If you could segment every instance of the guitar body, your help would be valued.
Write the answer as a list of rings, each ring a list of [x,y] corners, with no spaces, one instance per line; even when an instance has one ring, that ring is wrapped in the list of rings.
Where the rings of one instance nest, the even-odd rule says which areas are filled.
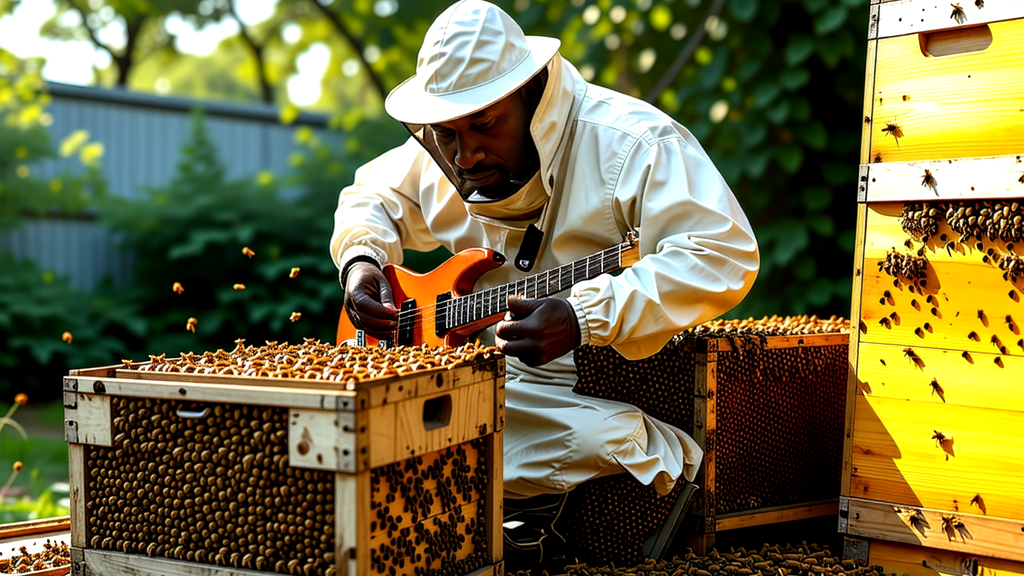
[[[505,263],[505,257],[492,250],[478,247],[461,251],[429,273],[420,274],[398,265],[388,265],[383,268],[383,272],[393,291],[396,305],[401,310],[429,307],[435,304],[439,296],[450,292],[453,297],[470,294],[476,282],[484,273],[499,267]],[[443,335],[437,336],[433,314],[417,314],[415,322],[411,324],[412,345],[426,344],[433,347],[462,345],[475,332],[498,321],[501,314],[486,318]],[[337,333],[337,343],[361,337],[343,308],[340,314]],[[375,338],[365,334],[365,345],[372,346],[379,344]]]

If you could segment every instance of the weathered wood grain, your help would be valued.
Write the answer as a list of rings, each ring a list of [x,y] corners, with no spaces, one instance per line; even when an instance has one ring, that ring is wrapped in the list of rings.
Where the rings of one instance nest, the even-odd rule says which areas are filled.
[[[869,170],[866,186],[866,200],[870,202],[888,202],[897,201],[930,202],[992,198],[1015,198],[1024,197],[1024,186],[1019,181],[1024,171],[1024,158],[1018,154],[1008,156],[903,162],[887,162],[861,167]],[[925,170],[930,172],[934,186],[924,186]]]
[[[990,1],[985,3],[983,8],[979,8],[971,1],[960,1],[966,20],[963,24],[959,24],[951,17],[952,9],[949,2],[941,2],[917,0],[903,0],[881,3],[879,12],[878,37],[883,38],[940,30],[968,28],[986,23],[1020,18],[1024,18],[1024,0],[1002,0],[998,2]]]
[[[1015,562],[999,559],[981,557],[960,551],[939,550],[877,540],[870,543],[869,565],[882,565],[886,574],[894,573],[909,576],[936,576],[943,575],[970,576],[974,574],[989,576],[1024,576],[1024,563]]]

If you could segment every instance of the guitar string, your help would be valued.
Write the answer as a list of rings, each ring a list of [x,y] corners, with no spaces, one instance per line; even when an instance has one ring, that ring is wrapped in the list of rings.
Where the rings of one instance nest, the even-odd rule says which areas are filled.
[[[436,303],[399,312],[396,331],[412,328],[426,323],[426,318],[435,319],[437,315],[436,310],[428,310],[443,305],[447,307],[456,302],[487,291],[495,291],[500,293],[501,289],[506,288],[510,290],[519,282],[523,282],[528,291],[528,282],[531,278],[535,278],[535,289],[540,283],[539,278],[542,274],[532,276],[479,292],[454,298],[438,304]],[[605,272],[604,267],[613,263],[621,265],[621,257],[625,249],[632,248],[628,245],[621,245],[593,255],[589,257],[590,261],[585,262],[589,273],[589,267],[596,263],[595,257],[599,257],[602,270],[598,275]],[[582,263],[582,260],[557,268],[572,267],[578,263]],[[550,286],[550,277],[545,283]],[[559,281],[563,273],[559,271]]]

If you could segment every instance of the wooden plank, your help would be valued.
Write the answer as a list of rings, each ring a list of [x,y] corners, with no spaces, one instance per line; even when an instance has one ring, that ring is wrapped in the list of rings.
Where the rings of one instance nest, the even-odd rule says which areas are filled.
[[[176,560],[92,549],[85,549],[84,554],[86,567],[84,576],[139,576],[145,574],[158,574],[166,576],[265,576],[265,572],[229,567],[223,567]]]
[[[715,484],[715,434],[717,386],[717,347],[722,339],[706,341],[707,352],[697,352],[694,366],[695,376],[693,439],[704,450],[703,464],[699,469],[695,481],[701,489],[698,493],[693,508],[695,515],[703,518],[705,525],[698,530],[704,533],[714,533],[715,515],[717,506]]]
[[[290,409],[288,434],[289,464],[293,467],[349,472],[356,472],[356,450],[355,417],[354,413],[325,410]]]
[[[36,520],[31,520],[4,524],[0,524],[0,539],[8,539],[12,538],[57,532],[70,531],[70,516],[63,516]]]
[[[716,532],[762,525],[793,521],[824,516],[835,516],[838,512],[838,502],[835,498],[827,501],[812,503],[805,503],[767,508],[717,515],[716,520]]]
[[[98,383],[107,395],[146,398],[179,400],[186,399],[207,402],[228,402],[237,403],[241,401],[251,405],[274,406],[287,406],[297,408],[331,409],[340,408],[342,402],[353,397],[352,393],[341,390],[335,391],[272,387],[254,387],[242,385],[208,384],[191,383],[187,384],[171,381],[134,380],[119,378],[90,378],[82,380],[65,378],[66,386],[79,387],[88,392],[94,391]]]
[[[375,468],[417,455],[427,454],[483,436],[494,431],[494,401],[495,387],[493,381],[485,381],[444,392],[418,397],[395,404],[384,404],[368,410],[369,458],[369,468]]]
[[[923,294],[909,291],[904,282],[895,283],[894,278],[879,270],[878,264],[885,260],[887,252],[894,249],[903,254],[916,254],[922,245],[912,241],[910,250],[903,243],[911,237],[899,226],[902,203],[875,203],[868,206],[861,318],[868,331],[860,336],[862,342],[897,344],[914,348],[937,348],[968,351],[972,354],[1000,352],[1000,347],[1006,348],[1001,362],[1006,364],[1007,356],[1024,356],[1024,342],[1021,325],[1024,320],[1024,307],[1020,293],[1024,281],[1013,284],[1003,278],[997,264],[982,261],[990,248],[994,253],[1005,254],[1010,252],[1005,242],[984,241],[979,251],[974,242],[959,244],[948,252],[944,247],[943,234],[948,240],[959,238],[944,222],[939,226],[938,233],[924,248],[928,263],[927,284]],[[1013,253],[1024,256],[1024,241],[1013,247]]]
[[[911,507],[856,498],[849,498],[849,534],[900,543],[1017,561],[1024,561],[1024,534],[1019,520],[1009,520],[920,507]],[[951,527],[962,524],[961,531]],[[953,523],[944,523],[944,517]]]
[[[871,397],[913,401],[932,404],[981,408],[997,407],[1001,410],[1024,412],[1024,357],[1002,357],[1005,368],[1001,368],[991,360],[999,354],[976,354],[972,356],[973,364],[964,359],[961,351],[925,348],[915,349],[925,367],[920,367],[905,356],[903,347],[898,345],[865,343],[861,345],[857,385],[863,394]]]
[[[867,48],[863,108],[863,114],[862,133],[859,164],[863,166],[871,162],[871,145],[873,134],[872,127],[875,73],[877,53],[877,40],[869,39],[867,43]],[[872,7],[871,11],[873,15],[877,15],[877,8]]]
[[[1024,518],[1024,437],[1019,433],[1024,427],[1024,413],[858,395],[857,400],[851,492],[856,497],[941,509],[975,512],[1002,518]],[[932,439],[936,430],[944,435],[945,442]]]
[[[72,537],[72,546],[85,548],[88,539],[88,530],[86,506],[86,491],[88,484],[88,475],[86,463],[86,446],[79,444],[68,444],[69,465],[70,505],[70,530]]]
[[[489,544],[487,552],[488,562],[493,564],[502,561],[503,555],[503,432],[499,430],[485,439],[485,455],[488,471],[488,477],[485,492],[485,499],[487,510],[485,515],[486,527],[486,540]]]
[[[69,370],[69,376],[76,377],[90,377],[94,378],[99,377],[106,378],[111,377],[115,377],[116,371],[125,365],[122,364],[91,368]]]
[[[974,2],[964,1],[959,3],[964,9],[965,23],[959,24],[951,16],[953,11],[948,2],[934,2],[918,0],[905,0],[883,3],[880,7],[878,30],[879,38],[885,38],[946,29],[970,27],[997,21],[1024,18],[1024,0],[1001,0],[997,2],[986,2],[983,8],[976,7]]]
[[[110,396],[87,394],[78,394],[76,402],[77,407],[74,411],[76,417],[77,443],[104,446],[112,446],[112,422]]]
[[[894,573],[909,576],[975,576],[984,574],[984,576],[1024,576],[1024,564],[1000,559],[980,557],[960,551],[947,551],[876,540],[870,546],[869,565],[881,565],[885,574]]]
[[[335,565],[338,576],[355,576],[368,574],[369,550],[363,551],[366,559],[362,566],[356,565],[360,549],[367,546],[360,546],[361,531],[366,532],[359,525],[369,523],[369,494],[361,501],[359,483],[369,484],[369,471],[358,474],[345,474],[339,473],[335,475]],[[363,568],[361,573],[357,568]]]
[[[1019,181],[1024,171],[1024,164],[1020,154],[1006,156],[979,158],[957,158],[941,160],[901,162],[887,162],[870,166],[870,178],[866,188],[867,202],[972,200],[986,198],[1024,198],[1024,188]],[[934,185],[930,186],[923,185],[926,169],[931,175]]]
[[[857,380],[857,370],[861,329],[857,325],[861,316],[861,298],[864,273],[863,265],[864,259],[864,243],[866,223],[866,205],[858,204],[852,293],[851,302],[851,330],[854,331],[849,340],[849,370],[845,402],[844,443],[840,495],[850,496],[850,482],[852,467],[852,461],[854,418],[856,405],[855,398],[858,393]]]
[[[1024,91],[1024,75],[1019,73],[1019,64],[1024,55],[1024,19],[990,24],[993,43],[986,51],[940,58],[923,55],[917,34],[879,40],[873,99],[871,161],[897,162],[936,159],[1014,155],[1024,150],[1024,115],[1021,111],[1021,95]],[[892,123],[901,129],[903,136],[897,140],[890,132],[881,132]]]
[[[779,336],[768,336],[759,348],[768,350],[839,345],[846,345],[849,341],[849,333],[827,333]],[[727,337],[717,338],[717,352],[730,352],[735,350],[731,339]]]

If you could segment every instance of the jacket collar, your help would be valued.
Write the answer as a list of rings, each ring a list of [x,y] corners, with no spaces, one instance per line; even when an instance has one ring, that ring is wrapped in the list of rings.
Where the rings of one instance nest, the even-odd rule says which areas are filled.
[[[587,89],[586,83],[573,66],[560,55],[556,55],[549,64],[548,69],[549,77],[547,85],[535,112],[530,128],[540,159],[540,172],[543,176],[542,181],[548,196],[552,195],[558,165],[562,161],[567,143],[569,117],[574,107],[574,103],[583,99]]]

